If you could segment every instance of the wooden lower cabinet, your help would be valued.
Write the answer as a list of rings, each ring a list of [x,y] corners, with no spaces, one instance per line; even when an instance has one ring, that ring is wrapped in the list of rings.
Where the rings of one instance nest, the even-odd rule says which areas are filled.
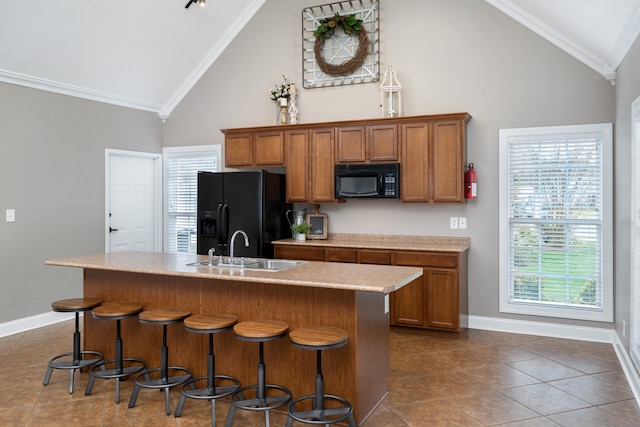
[[[424,268],[424,275],[390,295],[390,321],[392,325],[452,331],[458,332],[467,326],[468,307],[467,296],[467,251],[458,252],[411,251],[337,247],[316,245],[310,246],[279,244],[275,246],[275,258],[335,262],[346,262],[406,266],[419,266]]]

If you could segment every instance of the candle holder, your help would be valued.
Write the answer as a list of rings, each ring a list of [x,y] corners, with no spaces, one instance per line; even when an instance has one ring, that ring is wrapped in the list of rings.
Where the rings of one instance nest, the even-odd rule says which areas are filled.
[[[289,115],[289,123],[292,124],[297,124],[297,118],[299,111],[296,104],[297,98],[297,94],[295,91],[291,91],[290,100],[288,111]]]

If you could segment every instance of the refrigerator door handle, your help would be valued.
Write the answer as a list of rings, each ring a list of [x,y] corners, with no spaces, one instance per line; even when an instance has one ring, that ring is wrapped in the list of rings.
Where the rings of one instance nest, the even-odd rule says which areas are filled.
[[[229,233],[229,210],[228,205],[225,201],[223,208],[222,206],[222,239],[221,243],[224,245],[228,245]]]
[[[223,204],[219,202],[217,210],[217,224],[216,237],[219,245],[221,246],[223,243],[223,228],[224,226],[222,213],[223,211]]]

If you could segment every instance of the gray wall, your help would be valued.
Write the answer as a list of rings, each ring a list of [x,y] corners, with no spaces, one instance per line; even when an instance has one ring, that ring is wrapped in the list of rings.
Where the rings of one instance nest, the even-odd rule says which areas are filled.
[[[468,136],[468,160],[476,164],[478,175],[478,198],[464,205],[438,206],[423,204],[403,204],[398,201],[378,200],[349,201],[344,204],[322,204],[321,211],[329,214],[329,231],[336,233],[367,233],[413,235],[462,235],[471,237],[469,261],[469,306],[471,315],[564,323],[611,328],[609,324],[510,315],[499,313],[498,214],[498,129],[503,128],[611,122],[615,119],[615,88],[596,72],[481,0],[382,0],[380,16],[381,40],[381,71],[393,63],[402,84],[405,116],[466,111],[472,115]],[[275,124],[275,106],[268,96],[268,89],[281,80],[280,73],[284,72],[301,87],[301,9],[319,3],[312,0],[269,0],[171,115],[165,126],[165,146],[172,146],[224,142],[220,128]],[[377,83],[300,91],[299,99],[300,123],[334,120],[379,117]],[[448,230],[449,216],[467,216],[468,230]]]
[[[104,181],[105,148],[123,149],[159,153],[162,148],[162,126],[158,115],[0,83],[0,323],[48,312],[52,300],[82,295],[82,270],[43,265],[47,259],[104,252]],[[7,208],[16,209],[16,223],[6,223],[4,215]]]
[[[615,156],[615,244],[616,255],[615,259],[616,311],[616,331],[628,350],[630,347],[629,328],[631,324],[630,317],[630,274],[631,208],[631,190],[630,186],[632,177],[631,150],[631,104],[640,94],[640,38],[628,53],[618,70],[616,83]],[[627,324],[626,337],[623,337],[622,328],[623,320]]]

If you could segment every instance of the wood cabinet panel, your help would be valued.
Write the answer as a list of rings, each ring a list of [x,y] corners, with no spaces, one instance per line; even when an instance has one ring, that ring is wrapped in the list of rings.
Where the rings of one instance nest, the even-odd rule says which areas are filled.
[[[429,126],[425,123],[412,123],[401,125],[401,173],[400,177],[401,183],[401,196],[403,201],[410,201],[425,202],[429,200],[429,177],[428,173],[429,155],[428,145],[429,133]]]
[[[297,246],[275,245],[274,250],[274,257],[281,259],[303,260],[310,261],[325,261],[325,248],[319,247],[305,247]]]
[[[464,182],[463,181],[465,155],[463,142],[462,125],[460,121],[433,122],[433,164],[431,168],[432,172],[431,182],[433,182],[433,201],[438,202],[456,202],[463,201]]]
[[[334,156],[334,131],[332,127],[325,129],[318,129],[311,131],[310,157],[309,155],[311,175],[311,202],[331,202],[335,201]]]
[[[394,124],[389,124],[385,125],[376,125],[368,126],[368,160],[372,162],[397,162],[399,158],[398,147],[398,127]]]
[[[392,323],[399,325],[421,326],[425,326],[425,311],[424,307],[425,295],[424,277],[421,277],[406,285],[392,294],[391,303]]]
[[[310,197],[309,178],[309,150],[308,146],[309,140],[308,131],[304,130],[292,130],[285,132],[285,146],[288,160],[286,168],[286,197],[288,202],[304,202],[308,201]]]
[[[255,151],[255,164],[258,166],[262,165],[281,166],[285,166],[285,146],[283,132],[281,131],[272,131],[270,132],[256,132],[254,135],[253,140]]]
[[[325,254],[326,252],[326,261],[332,262],[336,262],[357,263],[357,250],[355,249],[331,248],[327,248]]]
[[[358,263],[370,264],[391,265],[392,261],[391,251],[383,250],[379,250],[360,249],[358,252]]]
[[[252,133],[238,133],[240,134],[226,135],[225,140],[225,164],[227,167],[240,166],[252,166],[253,164]]]
[[[443,267],[456,268],[458,264],[458,255],[456,254],[437,253],[431,252],[409,251],[396,251],[395,258],[396,265],[433,267]]]
[[[366,131],[364,126],[355,126],[353,127],[342,127],[336,129],[336,163],[351,163],[366,162]]]
[[[439,269],[427,268],[424,272],[426,279],[427,325],[432,328],[457,330],[459,327],[459,322],[460,316],[459,311],[457,271],[450,269]]]

